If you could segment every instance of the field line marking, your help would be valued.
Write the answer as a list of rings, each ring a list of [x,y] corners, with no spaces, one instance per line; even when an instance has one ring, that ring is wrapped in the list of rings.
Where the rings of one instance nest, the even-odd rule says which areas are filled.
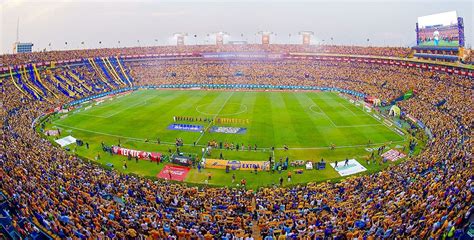
[[[323,115],[323,113],[314,111],[313,108],[313,107],[317,105],[312,104],[314,105],[312,105],[309,107],[310,111],[314,113],[319,115]]]
[[[340,102],[336,100],[336,102],[337,102],[350,111],[356,116],[365,116],[365,112],[363,108],[359,108],[349,101],[350,99],[347,98],[334,93],[334,95],[340,99],[341,99],[346,103],[347,103],[352,106],[354,106],[357,111],[360,111],[364,113],[362,114],[360,114],[353,111],[345,106],[345,104]]]
[[[351,125],[339,125],[333,126],[336,128],[351,128],[362,127],[377,126],[384,125],[380,123],[376,123],[378,124],[369,124]],[[314,104],[309,107],[309,110],[315,114],[321,115],[325,115],[323,113],[314,111],[315,110],[311,109],[317,105],[315,105]],[[366,116],[364,115],[357,115],[353,114],[356,116]],[[319,127],[317,128],[321,128],[323,127]]]
[[[84,129],[62,124],[55,123],[54,125],[60,126],[66,128],[72,129],[80,131],[92,133],[101,135],[115,137],[129,140],[133,141],[146,143],[151,144],[157,144],[154,142],[145,142],[146,139],[131,137],[113,134]],[[176,144],[172,142],[168,142],[162,141],[158,145],[176,146]],[[186,146],[193,146],[193,144],[183,144]],[[202,147],[205,145],[197,145],[196,146]]]
[[[80,131],[92,133],[107,136],[116,137],[133,141],[156,145],[156,142],[145,142],[146,139],[131,137],[101,132],[74,127],[68,125],[60,124],[53,124],[62,127]],[[366,144],[351,145],[339,146],[334,147],[337,148],[352,148],[378,145],[382,144],[395,143],[405,142],[405,140],[398,141],[392,141],[376,143]],[[310,150],[327,149],[331,147],[326,146],[324,147],[313,147],[289,148],[289,150]],[[175,143],[169,142],[162,142],[158,145],[176,146]],[[262,147],[258,150],[270,150],[272,147]],[[195,146],[200,147],[205,147],[208,145],[202,145],[196,144]],[[194,146],[193,144],[183,144],[186,146]],[[275,148],[275,150],[284,150],[284,148]],[[226,149],[221,149],[226,151]]]
[[[132,95],[132,94],[136,94],[140,96],[143,94],[137,94],[140,92],[136,91],[132,91],[123,95],[118,95],[120,96],[113,95],[109,97],[102,100],[99,100],[102,102],[99,104],[97,104],[99,101],[91,100],[92,106],[92,108],[84,111],[88,111],[95,110],[110,107],[110,105],[120,103],[128,99],[123,97],[128,97]]]
[[[396,135],[401,137],[403,140],[401,141],[405,141],[406,139],[406,137],[402,136],[398,133],[392,128],[385,125],[386,124],[380,124],[384,126],[393,132],[397,134]],[[363,112],[371,117],[377,121],[383,123],[383,121],[381,120],[379,120],[373,116],[374,115],[368,113],[362,108],[362,110]],[[361,106],[363,107],[365,106]]]
[[[108,98],[101,103],[100,104],[94,103],[90,104],[91,108],[86,110],[82,107],[74,111],[73,114],[95,117],[100,118],[109,118],[111,114],[105,116],[100,114],[98,115],[86,113],[82,113],[85,112],[89,112],[93,110],[101,110],[101,109],[110,107],[110,105],[118,103],[122,103],[124,101],[128,99],[124,97],[132,96],[130,95],[136,92],[131,92],[133,93],[128,93],[124,95],[117,96],[113,96],[109,98]],[[114,112],[112,115],[115,114]],[[111,102],[109,101],[112,100]]]
[[[231,97],[232,97],[234,93],[233,91],[231,95],[229,95],[229,96],[221,107],[218,111],[214,116],[213,118],[206,127],[195,142],[197,144],[198,144],[200,140],[204,135],[205,133],[214,121],[219,114],[223,109]]]
[[[221,114],[221,116],[229,116],[238,115],[247,111],[248,109],[247,105],[245,104],[241,104],[239,105],[245,107],[245,109],[241,110],[239,108],[239,112],[228,114]],[[215,114],[206,113],[199,110],[199,109],[201,106],[210,105],[208,104],[202,104],[198,106],[194,109],[199,113],[200,113],[204,115],[213,115]]]
[[[155,96],[150,97],[139,102],[131,105],[125,108],[119,110],[113,113],[106,116],[106,118],[109,118],[118,114],[124,111],[139,105],[145,103],[150,100],[157,97],[159,95],[155,95]]]
[[[363,108],[359,108],[355,107],[364,113],[365,114],[376,120],[376,121],[381,123],[383,124],[379,124],[384,126],[393,132],[397,134],[396,135],[401,137],[403,140],[400,141],[405,141],[406,139],[406,137],[402,136],[398,133],[392,128],[385,125],[382,120],[379,120],[372,115],[365,111],[364,106],[363,104],[362,107]]]
[[[352,148],[368,146],[380,145],[382,144],[395,143],[406,142],[403,140],[399,140],[401,141],[392,141],[376,143],[366,144],[348,145],[341,146],[337,146],[335,147],[336,149],[341,148]],[[313,147],[291,148],[290,146],[289,150],[311,150],[326,149],[330,149],[330,146],[326,146],[328,147]],[[277,150],[284,150],[284,148],[274,148]]]
[[[338,127],[337,126],[330,118],[321,108],[314,100],[312,101],[316,104],[313,106],[317,106],[320,110],[322,114],[327,118],[334,127]]]
[[[339,104],[352,113],[352,115],[357,116],[357,114],[353,111],[347,107],[345,106],[346,105],[340,102],[337,103]]]
[[[74,114],[87,116],[101,118],[107,118],[106,116],[98,115],[89,114],[80,112],[80,111],[76,112]]]
[[[353,125],[346,125],[336,126],[336,128],[349,128],[364,127],[375,126],[379,126],[384,125],[380,123],[378,124],[369,124]]]
[[[351,112],[354,116],[360,116],[352,110],[348,108],[345,104],[346,101],[347,103],[347,99],[343,97],[338,94],[334,94],[335,97],[336,95],[336,97],[335,101],[342,106],[347,110]],[[345,103],[343,103],[338,100],[341,100]]]

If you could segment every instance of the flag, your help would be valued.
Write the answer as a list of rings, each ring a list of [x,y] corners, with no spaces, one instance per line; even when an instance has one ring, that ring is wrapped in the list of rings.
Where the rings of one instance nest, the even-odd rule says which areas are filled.
[[[439,107],[443,105],[447,102],[446,99],[443,99],[436,104],[434,105],[437,107]]]
[[[406,100],[412,97],[413,95],[413,89],[411,89],[405,93],[403,97],[403,100]]]

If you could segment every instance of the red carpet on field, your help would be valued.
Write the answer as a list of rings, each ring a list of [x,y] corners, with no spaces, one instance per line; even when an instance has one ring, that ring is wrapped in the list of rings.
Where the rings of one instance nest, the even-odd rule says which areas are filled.
[[[171,176],[171,180],[178,181],[183,181],[187,175],[190,169],[190,168],[182,166],[180,166],[166,165],[160,172],[157,176],[158,178],[167,179],[169,180]]]

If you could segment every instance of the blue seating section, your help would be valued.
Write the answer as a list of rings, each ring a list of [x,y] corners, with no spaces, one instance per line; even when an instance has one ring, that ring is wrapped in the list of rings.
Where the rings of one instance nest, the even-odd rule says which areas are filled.
[[[459,57],[456,55],[443,55],[437,54],[419,53],[415,53],[414,56],[416,57],[423,58],[443,60],[450,61],[457,61]]]
[[[52,240],[53,238],[49,236],[44,232],[42,231],[29,233],[28,235],[24,236],[13,226],[13,219],[10,213],[10,207],[7,200],[6,196],[0,192],[0,233],[8,239],[21,240],[21,239],[44,240]],[[19,217],[17,224],[18,228],[23,229],[26,224],[35,225],[31,220],[23,217]]]

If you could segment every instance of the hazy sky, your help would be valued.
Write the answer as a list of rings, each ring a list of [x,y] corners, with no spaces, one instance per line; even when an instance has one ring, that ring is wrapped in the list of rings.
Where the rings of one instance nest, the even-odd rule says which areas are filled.
[[[157,1],[65,0],[48,1],[18,0],[0,0],[0,53],[11,53],[16,36],[17,19],[20,18],[20,41],[34,43],[34,50],[51,49],[65,49],[110,47],[125,46],[169,45],[177,43],[171,36],[176,32],[187,32],[186,44],[210,44],[216,41],[206,34],[223,30],[229,34],[228,40],[245,40],[252,43],[260,40],[256,33],[263,30],[272,31],[271,43],[301,43],[301,38],[297,33],[303,30],[314,31],[313,43],[324,42],[337,44],[392,46],[412,46],[416,43],[415,26],[418,16],[454,10],[464,18],[466,43],[472,47],[473,39],[473,1],[428,0],[410,1],[357,1],[353,0],[319,1],[272,1],[268,0],[252,1]]]

